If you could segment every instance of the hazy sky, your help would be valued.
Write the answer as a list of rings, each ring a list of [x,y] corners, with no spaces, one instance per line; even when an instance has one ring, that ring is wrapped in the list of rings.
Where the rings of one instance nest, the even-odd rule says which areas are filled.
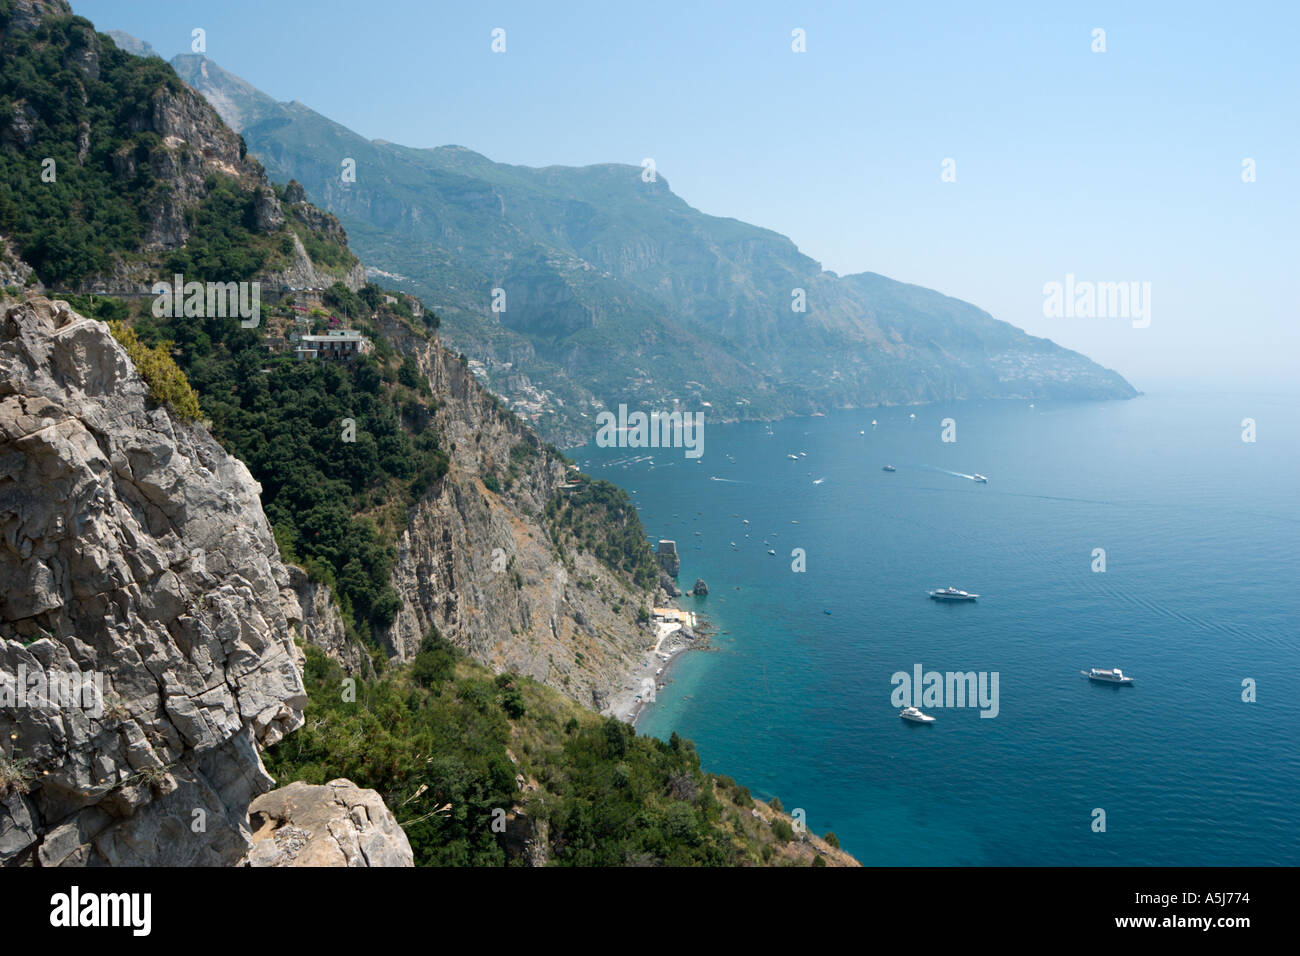
[[[954,295],[1121,371],[1140,389],[1173,382],[1245,382],[1269,388],[1299,377],[1297,214],[1300,210],[1299,58],[1295,53],[1300,4],[1084,3],[675,3],[438,3],[404,0],[286,2],[71,0],[100,30],[122,29],[152,43],[165,57],[190,50],[193,27],[205,29],[208,56],[279,100],[298,100],[361,134],[416,146],[463,144],[498,161],[531,165],[654,161],[675,192],[704,212],[741,219],[785,233],[806,253],[840,274],[869,270]],[[1045,317],[1044,283],[1150,282],[1150,319]],[[505,29],[506,52],[492,53],[492,29]],[[794,29],[806,31],[806,53],[791,50]],[[1254,160],[1256,182],[1242,182],[1245,159]],[[1096,28],[1104,29],[1105,52],[1093,52]],[[955,182],[942,181],[945,159],[952,159]]]

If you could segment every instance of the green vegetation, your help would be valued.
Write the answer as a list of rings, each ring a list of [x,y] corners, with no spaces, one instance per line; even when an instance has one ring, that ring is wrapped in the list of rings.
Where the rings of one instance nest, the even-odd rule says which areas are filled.
[[[170,254],[165,262],[168,274],[182,273],[189,280],[243,281],[252,279],[267,265],[274,247],[274,239],[256,234],[252,228],[255,196],[252,192],[242,189],[228,177],[209,175],[205,181],[207,194],[197,208],[187,211],[186,218],[191,237],[185,247]]]
[[[124,348],[141,376],[149,386],[151,398],[158,403],[165,404],[182,420],[193,421],[199,417],[200,411],[198,396],[170,354],[171,342],[162,342],[149,349],[139,341],[134,330],[115,320],[107,323],[114,337]]]
[[[8,32],[9,4],[0,7],[0,115],[7,119],[20,110],[30,127],[30,138],[22,149],[6,144],[0,151],[0,227],[14,242],[18,252],[48,284],[70,284],[85,274],[108,271],[117,252],[138,249],[148,204],[155,198],[157,185],[148,158],[162,145],[155,133],[131,132],[130,117],[149,113],[151,95],[160,88],[179,93],[183,84],[162,60],[136,58],[120,51],[104,49],[97,81],[72,67],[71,58],[93,42],[93,26],[81,16],[47,20],[31,33]],[[81,161],[78,152],[82,129],[88,131],[89,154]]]
[[[624,490],[604,480],[592,480],[583,475],[580,488],[560,493],[546,505],[545,516],[553,539],[563,547],[573,546],[591,552],[613,570],[629,574],[639,588],[648,589],[658,581],[658,567],[637,512]]]
[[[30,765],[30,758],[22,757],[15,757],[11,754],[0,750],[0,799],[8,797],[11,793],[24,794],[28,793],[36,776]]]
[[[341,776],[379,792],[405,829],[420,865],[507,865],[523,863],[518,811],[546,824],[545,850],[551,865],[752,865],[776,859],[786,831],[756,821],[735,797],[744,790],[728,780],[703,772],[694,745],[674,735],[668,743],[639,735],[618,720],[602,718],[530,679],[508,674],[496,676],[465,657],[435,632],[427,636],[413,662],[373,681],[358,681],[354,701],[349,701],[342,670],[314,647],[306,647],[305,681],[309,695],[305,726],[266,752],[266,766],[281,785],[297,779],[318,785]],[[527,782],[522,792],[516,781],[517,774]]]
[[[299,235],[308,256],[315,264],[330,267],[342,267],[351,265],[353,258],[346,246],[328,241],[312,231],[295,224],[292,228]]]
[[[285,265],[293,249],[290,227],[300,235],[311,259],[324,267],[350,268],[356,257],[344,246],[297,224],[258,234],[254,208],[258,180],[251,171],[236,175],[208,173],[197,203],[178,195],[177,179],[196,176],[201,143],[169,145],[151,128],[162,96],[182,101],[195,97],[163,59],[136,57],[118,49],[107,37],[97,36],[90,21],[78,16],[48,17],[29,33],[7,30],[12,14],[10,3],[0,1],[0,113],[7,131],[0,149],[0,231],[12,240],[15,250],[52,289],[71,290],[113,272],[118,263],[144,264],[156,272],[183,273],[191,280],[242,281]],[[184,247],[163,253],[144,249],[144,237],[163,210],[180,204],[189,240]],[[77,66],[97,55],[98,73],[94,77]]]
[[[215,435],[231,453],[243,460],[262,487],[262,502],[285,560],[299,563],[336,590],[344,616],[358,640],[371,641],[374,631],[389,626],[400,608],[400,598],[388,583],[395,557],[392,542],[407,524],[407,508],[447,471],[448,461],[432,425],[433,403],[428,390],[399,383],[401,362],[389,347],[350,362],[298,362],[288,352],[268,353],[262,347],[263,330],[221,318],[156,318],[147,313],[134,320],[139,341],[153,346],[174,341],[180,364],[199,393],[199,404]],[[383,344],[374,329],[358,323],[378,344]]]

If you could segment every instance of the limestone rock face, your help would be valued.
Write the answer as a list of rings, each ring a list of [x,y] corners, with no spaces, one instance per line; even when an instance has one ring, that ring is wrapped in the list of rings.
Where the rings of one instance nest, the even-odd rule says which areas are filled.
[[[355,643],[347,639],[344,623],[328,585],[310,580],[306,572],[300,567],[291,564],[286,566],[290,576],[290,584],[299,608],[302,624],[302,635],[308,642],[324,651],[326,655],[339,663],[348,675],[372,677],[373,667],[366,653]]]
[[[284,217],[280,202],[271,188],[264,186],[257,189],[254,204],[255,225],[258,232],[270,232],[280,228],[284,223]]]
[[[255,867],[347,866],[352,867],[414,867],[413,853],[407,837],[376,791],[359,788],[349,780],[336,779],[321,787],[297,782],[257,797],[248,808],[253,829],[253,845],[246,863]]]
[[[708,593],[708,588],[706,582],[701,578],[697,578],[692,590],[692,594],[696,596],[706,596]]]
[[[440,399],[435,424],[451,459],[447,475],[434,484],[412,511],[409,528],[399,540],[391,584],[404,599],[393,626],[379,637],[396,657],[410,661],[430,627],[497,673],[507,669],[536,679],[597,710],[603,711],[652,642],[648,632],[636,624],[633,611],[645,598],[588,551],[570,551],[566,568],[543,522],[544,509],[567,480],[567,464],[540,448],[530,471],[496,494],[484,485],[482,476],[504,472],[518,443],[537,440],[512,416],[506,415],[457,357],[436,343],[417,338],[395,321],[379,328],[398,351],[410,353]]]
[[[298,613],[254,480],[202,427],[181,422],[148,400],[146,385],[104,324],[75,315],[64,303],[33,296],[21,304],[6,303],[0,323],[0,680],[14,687],[19,670],[47,681],[92,679],[103,698],[6,700],[0,682],[0,864],[230,865],[248,850],[247,803],[272,786],[258,753],[301,724],[306,697],[295,661],[289,615]]]
[[[183,88],[179,94],[164,88],[154,93],[147,109],[128,117],[127,122],[132,129],[152,131],[162,139],[162,146],[149,154],[150,173],[163,185],[156,201],[150,204],[143,245],[146,250],[165,250],[179,247],[190,239],[190,224],[186,217],[208,194],[207,177],[214,172],[238,177],[246,183],[260,185],[267,191],[264,172],[258,163],[245,155],[239,136],[223,124],[215,112],[200,98]],[[136,175],[131,156],[118,156],[115,165],[118,175],[124,177]],[[263,230],[274,227],[268,220],[271,214],[258,209],[258,227]]]

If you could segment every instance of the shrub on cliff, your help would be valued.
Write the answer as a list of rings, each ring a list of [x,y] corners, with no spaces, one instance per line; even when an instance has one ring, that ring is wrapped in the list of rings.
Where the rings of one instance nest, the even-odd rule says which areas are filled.
[[[119,321],[114,320],[107,323],[114,338],[123,346],[141,376],[149,386],[151,398],[158,403],[167,405],[177,416],[186,421],[195,421],[201,414],[198,396],[170,354],[170,343],[162,342],[151,348],[140,342],[133,329],[125,326]]]

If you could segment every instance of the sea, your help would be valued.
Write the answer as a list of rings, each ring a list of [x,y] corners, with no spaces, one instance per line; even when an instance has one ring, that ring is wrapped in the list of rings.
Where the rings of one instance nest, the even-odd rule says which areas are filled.
[[[705,770],[733,777],[761,798],[774,798],[818,835],[829,832],[866,865],[1071,865],[1180,866],[1300,865],[1300,400],[1271,393],[1210,396],[1173,390],[1124,401],[1064,402],[991,401],[864,409],[769,423],[705,424],[703,456],[692,460],[682,448],[584,447],[572,453],[584,471],[627,488],[651,539],[676,541],[683,591],[702,577],[708,596],[678,599],[713,627],[709,650],[685,652],[666,671],[669,681],[638,720],[638,731],[666,738],[674,731],[696,743]],[[900,720],[901,675],[918,669],[997,679],[996,711],[945,695],[923,710],[937,719],[925,726]],[[1125,687],[1092,683],[1082,670],[1119,667],[1135,680]],[[980,594],[975,603],[939,604],[927,592],[947,585]]]

